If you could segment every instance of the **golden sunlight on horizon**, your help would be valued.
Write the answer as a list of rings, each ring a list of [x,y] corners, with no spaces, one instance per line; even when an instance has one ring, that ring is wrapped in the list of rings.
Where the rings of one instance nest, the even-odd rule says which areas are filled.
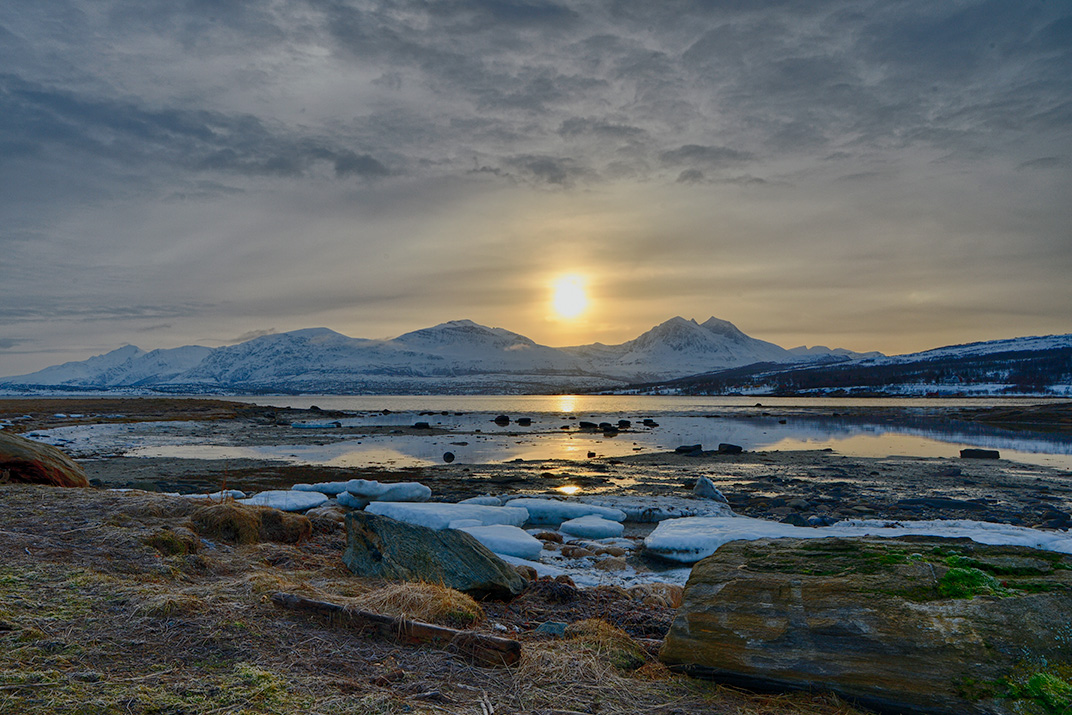
[[[577,274],[564,274],[555,278],[552,284],[552,298],[551,303],[556,317],[563,320],[570,320],[578,317],[588,308],[589,302],[585,286],[585,278]]]

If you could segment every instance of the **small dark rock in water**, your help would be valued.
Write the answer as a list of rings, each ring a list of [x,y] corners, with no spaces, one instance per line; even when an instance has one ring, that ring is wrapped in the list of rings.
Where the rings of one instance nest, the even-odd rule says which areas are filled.
[[[695,444],[693,445],[682,445],[677,447],[674,451],[679,454],[689,454],[702,451],[702,444]]]
[[[592,430],[594,431],[599,429],[599,425],[595,423],[588,421],[578,421],[578,427],[583,430]]]
[[[604,428],[603,433],[604,437],[613,437],[619,435],[619,431],[616,427],[610,426],[612,427]]]
[[[510,424],[510,418],[505,415],[500,415],[494,418],[494,422],[498,425],[503,426]]]
[[[531,418],[525,417],[516,419],[516,423],[520,426],[530,426],[532,421],[531,422]]]
[[[723,454],[741,454],[743,450],[742,446],[726,443],[720,443],[718,447],[718,453]]]
[[[570,429],[570,425],[566,424],[568,425],[563,425],[559,428],[562,430],[568,430]]]
[[[453,452],[448,451],[443,454],[442,458],[445,463],[450,463],[455,460],[455,456]]]
[[[604,430],[613,429],[615,426],[608,422],[601,422],[597,425],[600,430]]]
[[[650,418],[643,419],[643,425],[647,427],[655,427],[659,426],[657,422]]]
[[[784,517],[780,522],[800,527],[809,526],[809,524],[807,520],[799,514],[795,513],[791,513]]]
[[[617,424],[619,429],[628,429],[631,425],[631,421],[624,419],[620,419]]]
[[[1000,453],[996,450],[991,450],[970,448],[960,450],[960,457],[963,459],[1000,459]]]
[[[780,424],[787,424],[787,420],[785,419],[781,419],[777,421]]]
[[[592,451],[588,451],[590,452],[587,452],[587,457],[591,459],[596,457],[596,453]]]
[[[309,408],[310,411],[315,412],[322,412],[321,408],[316,405],[311,405]]]
[[[413,426],[414,429],[431,429],[431,425],[427,422],[416,422]]]

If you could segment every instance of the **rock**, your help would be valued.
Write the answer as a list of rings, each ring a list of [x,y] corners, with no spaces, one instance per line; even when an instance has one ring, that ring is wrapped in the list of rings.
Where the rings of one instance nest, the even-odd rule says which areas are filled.
[[[423,430],[427,430],[431,429],[430,423],[421,421],[422,422],[417,422],[413,424],[413,429]]]
[[[719,454],[735,455],[743,453],[743,449],[741,446],[728,443],[720,443],[717,450]]]
[[[562,555],[568,558],[580,558],[592,556],[593,552],[583,547],[577,546],[570,546],[568,545],[561,548]]]
[[[659,426],[657,422],[650,418],[645,418],[642,422],[643,425],[650,428],[657,427]]]
[[[520,426],[531,426],[532,422],[531,418],[525,417],[516,419],[516,423]]]
[[[896,505],[900,507],[909,507],[918,506],[939,509],[987,510],[987,505],[982,503],[957,499],[938,497],[926,497],[924,498],[911,498],[899,500]]]
[[[524,564],[521,564],[514,566],[515,571],[524,578],[527,582],[532,583],[538,579],[538,573],[534,567]]]
[[[963,459],[1000,459],[999,451],[995,450],[977,449],[968,448],[960,450],[960,457]]]
[[[578,429],[584,430],[597,431],[599,428],[599,424],[588,421],[578,421]]]
[[[587,454],[587,458],[591,459],[596,457],[596,453],[593,451],[588,451]]]
[[[562,622],[542,622],[532,631],[535,633],[547,635],[557,638],[563,638],[565,635],[567,624]]]
[[[693,489],[693,494],[700,498],[716,501],[725,504],[729,504],[726,498],[723,494],[713,483],[707,476],[700,476],[697,480],[696,484]]]
[[[728,543],[693,568],[678,612],[659,657],[675,669],[747,687],[782,690],[828,690],[883,712],[919,712],[956,715],[1028,712],[1008,696],[1016,679],[1044,670],[1040,663],[1061,664],[1072,660],[1072,640],[1055,634],[1055,615],[1072,613],[1072,556],[1014,546],[986,546],[958,539],[914,537],[907,539],[766,540]]]
[[[363,512],[352,512],[346,516],[347,546],[342,560],[353,573],[363,576],[400,580],[439,583],[476,597],[508,599],[522,592],[527,584],[520,574],[467,533],[456,530],[434,530]]]
[[[542,531],[533,535],[535,538],[543,541],[562,544],[564,538],[559,534],[555,532],[546,531]]]
[[[61,487],[88,487],[89,483],[83,469],[63,452],[52,446],[36,442],[5,431],[0,431],[0,483],[9,482],[43,484]]]
[[[781,521],[781,523],[790,524],[794,526],[808,526],[810,525],[808,521],[798,513],[789,513]]]
[[[617,421],[617,425],[618,429],[623,430],[631,428],[631,421],[626,419],[621,419]]]
[[[448,451],[443,454],[442,458],[445,463],[452,463],[455,459],[455,453]]]
[[[792,508],[799,511],[803,511],[808,509],[812,506],[809,502],[804,499],[800,498],[794,498],[789,501],[787,505]]]
[[[695,444],[693,445],[681,445],[675,448],[675,453],[689,455],[695,453],[702,452],[702,444]]]
[[[627,563],[625,559],[620,557],[608,557],[603,559],[598,560],[594,563],[594,567],[598,570],[610,572],[623,570],[627,568]]]

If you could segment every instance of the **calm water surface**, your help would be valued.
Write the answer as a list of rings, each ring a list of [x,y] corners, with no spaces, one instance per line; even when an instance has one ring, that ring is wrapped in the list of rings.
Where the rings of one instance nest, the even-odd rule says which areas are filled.
[[[467,435],[392,435],[297,448],[258,448],[247,455],[344,466],[388,465],[401,466],[441,463],[444,451],[452,451],[460,463],[496,462],[517,459],[584,459],[590,451],[605,457],[671,449],[682,444],[701,444],[713,450],[721,441],[737,444],[748,450],[830,449],[849,456],[882,457],[887,456],[956,457],[964,446],[998,449],[1006,459],[1072,470],[1072,436],[1006,430],[970,422],[950,420],[944,415],[949,409],[1040,404],[1044,400],[1008,398],[958,399],[599,396],[556,395],[548,396],[252,396],[235,399],[266,405],[348,411],[354,414],[342,420],[345,426],[384,425],[408,426],[419,420],[447,430],[480,433]],[[613,437],[560,429],[581,420],[617,422],[620,418],[633,421],[632,430]],[[491,421],[496,414],[531,417],[532,427],[499,426]],[[639,423],[648,416],[660,425],[648,430]],[[188,446],[183,452],[195,453],[198,447]]]

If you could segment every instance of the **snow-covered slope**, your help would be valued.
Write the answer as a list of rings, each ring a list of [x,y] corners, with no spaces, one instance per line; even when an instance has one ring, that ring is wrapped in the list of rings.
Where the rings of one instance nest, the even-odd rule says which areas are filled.
[[[199,364],[214,352],[211,348],[200,346],[187,346],[171,349],[163,349],[146,352],[134,346],[128,345],[105,354],[77,362],[70,362],[48,368],[31,374],[0,380],[0,384],[23,385],[74,385],[104,388],[117,387],[132,387],[147,383],[166,381],[184,373]]]
[[[66,363],[28,375],[0,380],[0,385],[106,389],[132,387],[179,391],[395,392],[533,392],[622,386],[628,383],[677,378],[763,362],[799,362],[801,358],[771,343],[750,338],[730,323],[713,317],[701,324],[678,316],[623,344],[552,348],[505,329],[485,327],[469,320],[452,321],[385,340],[355,339],[325,328],[314,328],[262,336],[240,344],[213,349],[197,346],[145,352],[131,345],[81,362]]]
[[[669,374],[684,376],[763,362],[785,362],[795,359],[793,355],[778,345],[748,337],[731,323],[713,317],[701,324],[679,317],[675,317],[653,328],[632,341],[612,346],[597,344],[563,349],[585,360],[599,373],[620,377],[628,376],[633,381],[660,379]]]

